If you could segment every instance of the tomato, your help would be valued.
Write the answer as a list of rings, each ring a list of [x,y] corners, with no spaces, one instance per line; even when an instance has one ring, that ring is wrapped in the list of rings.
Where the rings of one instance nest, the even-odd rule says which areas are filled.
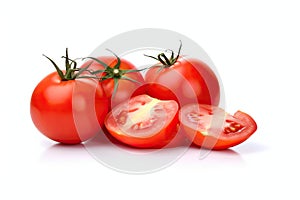
[[[60,70],[50,58],[50,61],[56,66],[57,72],[52,73],[47,76],[37,85],[32,94],[30,106],[30,110],[32,121],[39,131],[49,138],[60,143],[71,144],[77,144],[89,139],[101,130],[101,126],[103,126],[105,117],[108,112],[108,99],[105,95],[103,90],[95,79],[83,78],[79,79],[79,73],[75,75],[75,68],[71,68],[72,64],[70,63],[68,58],[66,58],[67,71]]]
[[[117,105],[122,102],[127,101],[132,96],[140,95],[145,93],[143,87],[139,87],[144,84],[144,79],[140,72],[133,64],[128,61],[124,59],[120,59],[117,55],[113,56],[104,56],[96,58],[89,58],[94,59],[83,64],[81,68],[83,68],[90,64],[89,70],[93,71],[98,76],[100,80],[100,84],[101,84],[104,90],[106,95],[111,98],[111,107]]]
[[[249,115],[241,111],[237,111],[233,116],[227,113],[221,108],[209,105],[192,104],[182,107],[180,110],[179,118],[184,127],[186,133],[189,139],[195,144],[204,148],[220,150],[235,146],[245,141],[256,131],[257,127],[256,123],[253,118]]]
[[[159,100],[146,95],[139,95],[132,98],[128,101],[120,104],[114,108],[112,110],[107,116],[105,122],[105,126],[111,135],[118,140],[128,145],[141,148],[160,148],[168,144],[173,139],[177,132],[179,120],[178,119],[178,104],[173,100]]]
[[[156,98],[163,99],[171,99],[175,100],[182,106],[191,103],[218,105],[220,98],[220,88],[218,80],[215,74],[208,65],[201,61],[196,59],[191,58],[187,58],[179,56],[180,48],[178,54],[178,55],[175,59],[172,51],[172,56],[168,59],[163,52],[156,58],[151,56],[147,56],[157,60],[161,62],[153,66],[148,70],[145,76],[145,82],[147,83],[146,90],[147,94]]]

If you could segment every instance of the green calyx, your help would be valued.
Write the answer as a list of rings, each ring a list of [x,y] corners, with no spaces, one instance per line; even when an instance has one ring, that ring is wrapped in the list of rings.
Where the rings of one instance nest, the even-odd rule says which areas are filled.
[[[76,61],[69,58],[68,53],[68,48],[66,48],[66,55],[61,57],[65,59],[65,72],[62,71],[54,61],[45,55],[43,54],[53,65],[62,81],[65,81],[74,80],[77,78],[97,78],[96,76],[92,75],[82,75],[83,72],[91,72],[87,69],[90,65],[90,64],[83,68],[77,68],[77,63]]]
[[[177,61],[180,55],[181,47],[182,49],[182,43],[180,39],[180,44],[179,49],[177,53],[177,56],[175,57],[174,51],[170,50],[168,51],[171,51],[171,56],[169,58],[164,54],[166,53],[161,53],[156,57],[148,55],[143,54],[145,55],[143,56],[146,56],[152,58],[158,61],[162,64],[162,69],[164,68],[168,68],[175,64]]]
[[[99,77],[99,81],[104,81],[109,79],[113,79],[114,83],[114,87],[113,96],[114,96],[117,90],[119,82],[119,80],[126,80],[140,84],[140,82],[131,78],[125,75],[129,73],[139,72],[144,70],[146,69],[120,69],[121,61],[121,60],[115,53],[108,49],[107,50],[109,51],[116,57],[117,61],[117,62],[114,66],[110,66],[104,62],[98,59],[93,57],[87,57],[82,59],[90,59],[95,61],[105,67],[103,68],[105,69],[101,70],[92,71],[90,72],[92,75],[103,74]]]

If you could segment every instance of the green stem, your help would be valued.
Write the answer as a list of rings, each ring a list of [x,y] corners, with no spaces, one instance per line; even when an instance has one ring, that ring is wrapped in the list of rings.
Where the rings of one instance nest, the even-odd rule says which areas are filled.
[[[97,58],[91,57],[86,57],[93,60],[94,61],[95,61],[104,67],[104,70],[99,70],[91,72],[93,73],[91,74],[96,75],[100,74],[100,79],[100,81],[104,81],[110,79],[112,79],[114,82],[114,87],[112,97],[114,97],[117,91],[120,79],[130,81],[136,83],[141,83],[136,80],[130,78],[126,76],[125,75],[129,73],[139,72],[148,68],[142,69],[121,69],[121,64],[122,62],[119,56],[112,51],[108,49],[105,49],[110,52],[116,57],[117,61],[117,62],[114,66],[110,66],[104,62]],[[103,73],[104,75],[105,76],[101,76]],[[85,59],[87,58],[82,58]]]
[[[55,68],[61,80],[64,81],[74,80],[77,78],[95,78],[90,70],[88,70],[88,68],[91,64],[91,63],[85,67],[83,68],[77,68],[77,63],[76,61],[69,58],[68,52],[68,48],[66,48],[66,55],[61,57],[65,59],[65,73],[62,71],[54,61],[45,55],[43,54],[53,65]],[[85,75],[81,77],[80,76],[83,72],[87,72],[92,75],[92,76]]]
[[[163,66],[165,68],[166,68],[170,67],[176,63],[180,55],[181,50],[182,46],[182,42],[180,39],[180,44],[179,49],[177,53],[177,55],[174,59],[174,51],[171,50],[172,55],[171,53],[171,55],[169,59],[165,54],[166,53],[161,53],[156,57],[149,55],[144,55],[146,56],[154,59],[159,61]]]

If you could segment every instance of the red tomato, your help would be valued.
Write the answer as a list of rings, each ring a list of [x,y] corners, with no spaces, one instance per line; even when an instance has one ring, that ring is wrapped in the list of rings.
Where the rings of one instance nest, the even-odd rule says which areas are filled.
[[[188,59],[181,57],[170,66],[166,65],[158,64],[154,66],[148,70],[145,76],[145,81],[147,84],[146,90],[148,95],[161,99],[172,99],[177,101],[182,106],[191,103],[210,104],[215,105],[219,105],[220,95],[220,89],[218,80],[216,76],[209,66],[203,62],[199,60],[193,59]]]
[[[109,113],[105,121],[105,125],[110,134],[118,140],[131,146],[142,148],[160,148],[168,144],[173,139],[177,132],[179,120],[178,119],[178,104],[174,100],[165,101],[156,99],[146,95],[140,95],[132,98],[128,101],[120,104]]]
[[[54,72],[45,77],[36,87],[33,92],[31,99],[30,110],[33,122],[39,131],[49,138],[55,141],[67,144],[76,144],[87,140],[92,137],[101,130],[101,126],[103,126],[105,117],[108,112],[108,99],[105,95],[97,80],[87,78],[77,79],[75,80],[78,76],[74,73],[76,65],[72,68],[67,56],[66,60],[68,72],[60,70],[55,64],[57,72]]]
[[[238,110],[233,116],[227,113],[223,109],[209,105],[191,104],[185,106],[181,108],[179,116],[180,120],[183,125],[187,135],[190,140],[195,144],[204,148],[220,150],[229,148],[239,144],[246,140],[256,131],[257,127],[256,123],[252,117],[245,113]]]
[[[112,57],[114,56],[102,56],[104,57],[99,57],[91,61],[86,61],[81,68],[85,67],[90,64],[89,69],[95,72],[100,71],[96,74],[100,78],[100,82],[107,96],[111,98],[111,107],[117,105],[122,102],[129,100],[132,95],[137,95],[145,93],[143,87],[139,87],[144,84],[144,79],[140,72],[135,67],[135,66],[128,61],[124,59],[118,60],[118,56]],[[106,65],[104,65],[96,61],[102,61]]]
[[[146,55],[145,56],[152,58],[160,62],[152,67],[147,71],[145,78],[146,85],[145,87],[148,94],[159,99],[171,99],[176,100],[179,104],[181,106],[191,103],[195,103],[213,105],[218,105],[220,98],[220,88],[218,80],[216,76],[209,66],[200,60],[180,56],[182,44],[180,40],[180,45],[176,58],[173,50],[169,59],[164,53],[160,53],[157,57]]]

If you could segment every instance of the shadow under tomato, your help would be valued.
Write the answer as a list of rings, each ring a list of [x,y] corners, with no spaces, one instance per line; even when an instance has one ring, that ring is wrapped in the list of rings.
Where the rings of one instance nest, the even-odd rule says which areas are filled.
[[[236,149],[241,153],[246,154],[259,153],[267,150],[269,148],[266,146],[258,143],[248,142],[242,145],[237,146]]]
[[[237,151],[233,149],[219,150],[214,150],[204,149],[192,144],[185,155],[185,156],[182,157],[182,161],[186,164],[187,163],[192,163],[197,166],[204,167],[225,167],[242,166],[246,164],[246,163],[241,154]]]
[[[58,143],[55,143],[47,148],[41,155],[39,160],[42,162],[50,163],[54,163],[59,162],[57,163],[80,162],[90,160],[91,156],[89,154],[86,150],[83,144],[70,145]]]
[[[152,150],[153,151],[158,150],[164,148],[168,148],[185,147],[189,147],[191,142],[185,137],[184,133],[178,131],[177,135],[174,136],[174,137],[168,144],[161,148],[140,148],[131,146],[122,142],[121,142],[115,138],[104,128],[101,133],[98,134],[93,138],[83,143],[86,146],[110,146],[114,146],[125,149],[130,150],[128,149],[137,150],[141,150],[139,151],[145,150],[148,152]]]
[[[145,149],[132,147],[122,143],[118,141],[111,136],[104,134],[99,134],[94,138],[84,143],[84,145],[88,152],[98,161],[104,165],[116,170],[128,173],[146,173],[159,170],[164,168],[170,165],[179,159],[186,152],[186,148],[180,147],[156,149]]]
[[[104,132],[97,134],[97,136],[88,141],[84,143],[85,148],[89,151],[89,149],[92,149],[92,151],[99,151],[97,152],[106,151],[115,151],[117,150],[122,151],[126,151],[130,153],[139,154],[150,153],[155,151],[158,149],[146,149],[136,148],[123,143],[119,141],[109,134],[108,132],[104,131]]]

